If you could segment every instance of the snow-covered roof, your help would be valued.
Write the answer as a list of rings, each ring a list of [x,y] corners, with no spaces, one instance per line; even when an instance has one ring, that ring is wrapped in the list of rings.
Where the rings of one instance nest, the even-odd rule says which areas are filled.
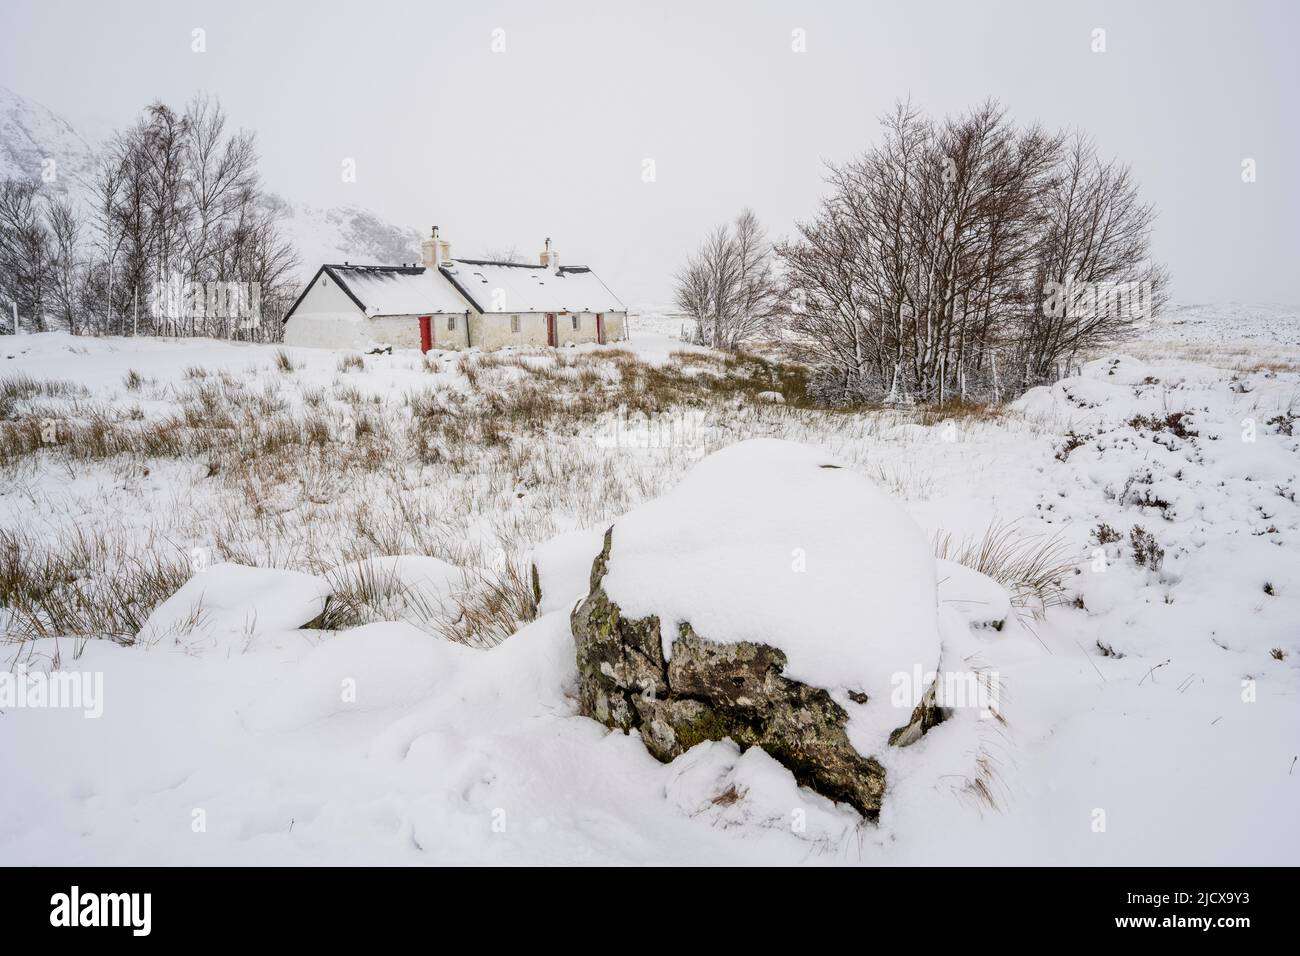
[[[570,266],[553,269],[545,266],[460,259],[453,259],[442,270],[452,283],[484,313],[555,312],[625,312],[626,307],[587,266]]]
[[[367,315],[406,315],[440,313],[465,313],[469,305],[451,283],[435,271],[420,267],[366,266],[345,264],[324,266],[324,270],[358,303]]]
[[[367,316],[464,313],[471,307],[485,314],[533,312],[626,312],[626,307],[587,266],[550,267],[476,260],[454,259],[436,271],[420,266],[395,266],[339,264],[324,264],[285,317],[291,316],[322,273],[328,275]]]

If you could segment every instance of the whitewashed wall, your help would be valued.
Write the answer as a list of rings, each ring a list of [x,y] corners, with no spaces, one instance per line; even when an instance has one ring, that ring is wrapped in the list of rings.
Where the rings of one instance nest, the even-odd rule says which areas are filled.
[[[548,342],[545,313],[519,313],[520,327],[519,332],[511,332],[511,314],[474,315],[471,323],[472,345],[488,350],[510,346],[546,346]],[[597,341],[596,313],[577,313],[578,329],[573,328],[573,313],[556,313],[557,343],[562,347],[570,344],[593,343]],[[626,335],[626,313],[604,313],[606,342],[611,343],[623,340]]]
[[[363,349],[387,345],[400,349],[420,349],[419,315],[364,317],[353,302],[328,276],[321,274],[285,326],[284,340],[287,345],[347,349]],[[546,346],[548,342],[545,312],[519,313],[519,332],[512,331],[511,314],[470,314],[467,331],[466,315],[432,314],[433,347],[446,349],[466,348],[468,331],[470,344],[486,351],[509,346]],[[574,328],[573,313],[556,313],[557,340],[560,346],[597,342],[596,313],[577,313],[578,327]],[[604,313],[606,342],[616,343],[626,338],[626,313]],[[447,329],[449,318],[454,322],[455,329]]]
[[[547,331],[544,313],[519,313],[520,330],[516,333],[511,331],[511,314],[473,315],[472,320],[472,342],[474,346],[487,350],[511,346],[547,346]]]
[[[378,316],[368,320],[372,338],[379,343],[401,349],[420,349],[421,341],[418,315],[403,316]],[[466,318],[464,314],[431,314],[432,347],[442,349],[456,349],[465,348]],[[449,321],[454,323],[454,329],[448,329]]]
[[[330,314],[296,312],[285,324],[283,338],[285,345],[305,347],[367,350],[373,346],[367,321],[354,309],[351,314]]]

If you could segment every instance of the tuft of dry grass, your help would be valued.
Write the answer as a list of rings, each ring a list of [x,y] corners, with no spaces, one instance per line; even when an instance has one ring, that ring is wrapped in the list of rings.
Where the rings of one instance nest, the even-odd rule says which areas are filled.
[[[997,422],[1006,415],[1006,406],[1002,404],[982,403],[958,399],[950,399],[941,403],[915,405],[911,410],[914,419],[918,424],[929,426],[943,424],[950,421],[964,423],[978,422],[982,423]]]
[[[461,356],[457,362],[456,369],[459,374],[465,377],[468,384],[471,389],[477,389],[479,384],[480,366],[472,355],[467,354]]]
[[[462,587],[456,590],[440,605],[435,619],[440,633],[449,640],[475,647],[486,648],[500,644],[511,636],[524,624],[537,618],[537,605],[530,574],[515,560],[507,559],[499,571],[466,571]]]
[[[498,571],[465,570],[460,585],[444,599],[434,598],[420,588],[403,583],[395,568],[364,561],[328,575],[334,590],[317,625],[331,631],[379,621],[402,620],[454,642],[484,649],[502,643],[523,625],[537,618],[537,603],[530,579],[516,559],[508,558]]]
[[[734,783],[721,792],[712,797],[711,803],[717,806],[726,807],[730,807],[743,799],[747,791],[739,790]]]
[[[123,644],[132,644],[152,610],[178,590],[193,574],[189,556],[174,548],[161,547],[137,548],[97,530],[78,527],[52,540],[38,540],[23,533],[0,529],[0,606],[9,612],[5,636],[19,640],[45,637],[108,638]]]
[[[935,536],[934,549],[937,558],[955,561],[996,581],[1008,590],[1017,609],[1039,615],[1047,608],[1066,603],[1064,582],[1073,573],[1075,563],[1068,547],[1059,534],[1020,535],[1018,521],[1004,522],[994,519],[980,536],[955,542],[950,534],[942,532]]]
[[[89,393],[84,387],[76,383],[58,380],[36,380],[25,374],[20,374],[0,380],[0,419],[10,419],[14,417],[19,404],[39,397],[62,399],[87,397]]]
[[[403,582],[397,568],[370,561],[361,561],[341,570],[335,570],[327,575],[333,589],[320,618],[314,625],[327,630],[338,630],[381,621],[402,620],[432,632],[441,607],[422,591]]]

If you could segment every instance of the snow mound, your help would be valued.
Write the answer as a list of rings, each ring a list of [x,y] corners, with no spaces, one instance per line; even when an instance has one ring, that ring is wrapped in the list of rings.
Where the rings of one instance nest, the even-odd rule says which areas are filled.
[[[593,557],[601,551],[604,531],[598,529],[568,532],[555,537],[535,549],[532,559],[542,597],[539,606],[539,615],[558,610],[570,611],[575,603],[588,594]]]
[[[170,639],[191,646],[237,645],[247,648],[260,636],[298,629],[320,616],[331,591],[329,584],[322,578],[297,571],[249,567],[232,563],[221,563],[196,573],[174,594],[154,610],[137,636],[138,640],[148,644]]]
[[[771,438],[737,443],[702,460],[672,492],[631,512],[615,524],[605,592],[629,619],[658,615],[665,660],[670,659],[678,622],[689,622],[697,635],[716,643],[756,642],[781,649],[788,656],[785,677],[832,692],[866,694],[877,714],[878,730],[899,725],[898,712],[887,706],[894,675],[935,668],[939,655],[935,562],[925,535],[903,508],[867,478],[844,467],[822,450]]]
[[[938,598],[941,604],[954,609],[972,628],[990,628],[1000,630],[1010,615],[1012,608],[1010,596],[1005,588],[989,577],[956,562],[944,559],[936,559],[936,568],[938,576]]]
[[[463,646],[439,639],[401,622],[367,624],[335,635],[309,651],[288,676],[265,690],[249,709],[248,722],[253,730],[285,730],[303,727],[322,719],[348,713],[376,711],[412,705],[431,694],[436,687],[449,681],[476,652]]]
[[[801,789],[791,773],[759,746],[742,751],[733,741],[727,739],[700,743],[669,764],[664,796],[685,816],[707,820],[711,826],[752,828],[750,832],[766,830],[791,834],[801,841],[839,845],[857,829],[860,821],[851,811],[812,791]]]

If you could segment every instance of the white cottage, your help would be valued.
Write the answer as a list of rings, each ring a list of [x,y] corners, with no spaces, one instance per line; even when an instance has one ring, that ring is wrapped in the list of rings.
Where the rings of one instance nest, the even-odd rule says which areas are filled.
[[[548,238],[537,265],[450,258],[450,243],[439,238],[437,226],[422,244],[423,265],[398,266],[322,265],[285,318],[284,340],[287,345],[366,349],[385,345],[414,349],[499,348],[512,345],[562,345],[619,341],[627,337],[627,309],[587,266],[561,266]]]

